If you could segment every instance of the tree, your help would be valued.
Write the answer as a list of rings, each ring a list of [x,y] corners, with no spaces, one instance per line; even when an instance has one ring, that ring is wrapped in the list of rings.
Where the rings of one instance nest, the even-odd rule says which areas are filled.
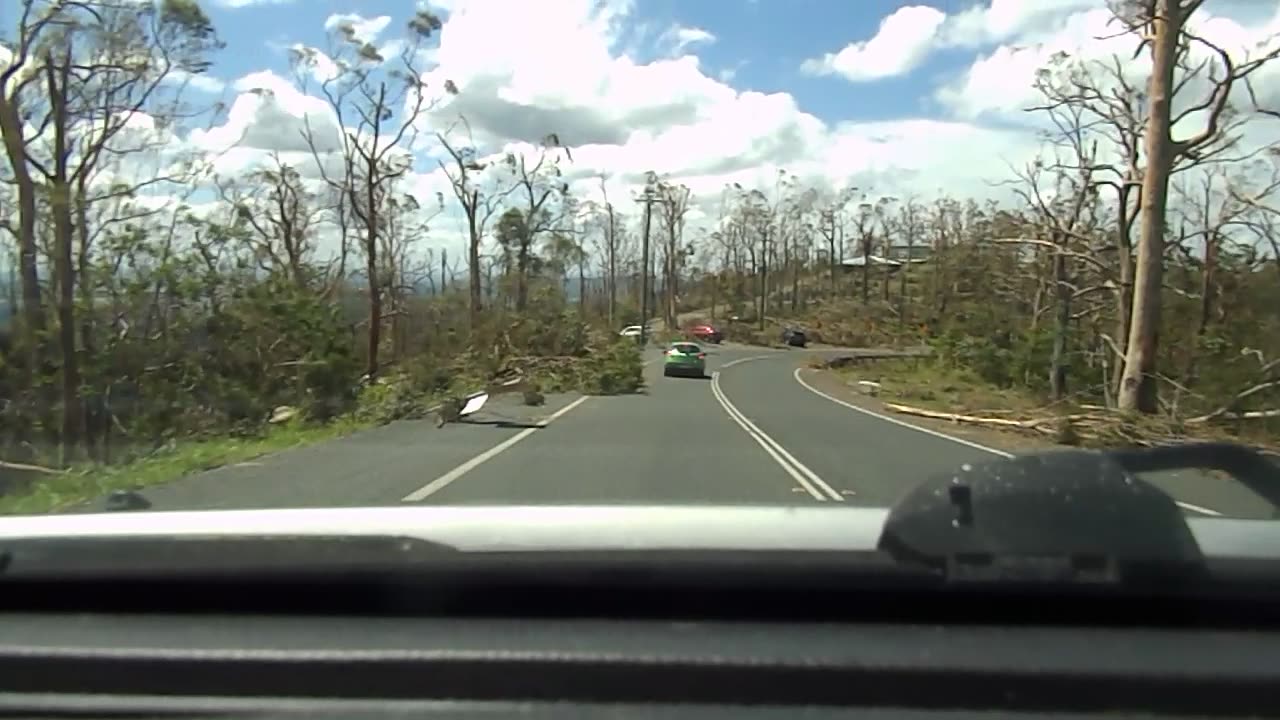
[[[371,380],[377,376],[379,368],[378,354],[383,317],[383,296],[386,289],[379,284],[379,232],[385,225],[382,215],[390,195],[390,186],[412,168],[412,151],[421,118],[434,107],[416,61],[421,43],[442,27],[439,17],[421,8],[407,24],[408,39],[391,68],[374,46],[359,39],[350,21],[336,25],[329,63],[336,70],[321,81],[321,90],[333,114],[338,138],[323,137],[307,116],[303,133],[323,180],[340,194],[363,231],[362,247],[369,298],[366,373]],[[321,52],[313,48],[294,49],[292,59],[294,66],[314,74],[321,71]],[[342,167],[337,173],[330,169],[328,160],[336,156]],[[455,94],[456,87],[446,81],[444,91]]]
[[[677,300],[679,293],[679,279],[683,266],[684,259],[691,254],[691,249],[684,246],[683,242],[684,222],[690,208],[691,189],[684,185],[676,185],[666,182],[659,182],[656,188],[660,201],[662,224],[666,234],[663,257],[664,287],[664,319],[668,327],[675,327],[677,320]]]
[[[617,270],[618,248],[618,224],[614,207],[609,200],[604,176],[600,177],[600,183],[606,217],[603,236],[604,240],[603,254],[606,259],[606,280],[608,299],[608,322],[611,329],[617,324]]]
[[[493,190],[484,187],[483,175],[488,165],[480,161],[465,119],[460,119],[460,124],[467,129],[468,145],[452,145],[444,133],[437,133],[436,137],[451,158],[452,168],[441,160],[439,165],[448,178],[453,192],[463,209],[467,221],[470,319],[472,327],[478,327],[483,304],[483,291],[481,251],[486,226],[491,218],[502,206],[503,201],[515,190],[516,185],[511,185]]]
[[[104,194],[94,187],[100,169],[124,156],[157,151],[156,145],[122,140],[129,129],[145,122],[160,129],[182,117],[177,97],[162,94],[168,80],[177,73],[199,73],[209,68],[208,54],[221,46],[209,20],[193,0],[171,0],[142,6],[126,0],[26,3],[19,25],[19,56],[4,72],[0,123],[19,196],[19,245],[24,248],[23,277],[38,284],[32,253],[36,209],[31,169],[39,177],[53,232],[53,277],[55,286],[62,385],[61,441],[64,452],[73,452],[82,439],[81,360],[77,351],[76,288],[88,312],[93,300],[88,283],[76,275],[88,272],[89,247],[88,208],[93,202],[166,179],[154,178],[121,188],[114,184]],[[32,328],[44,328],[37,288],[28,298]],[[20,118],[36,131],[29,136],[11,122]]]
[[[514,177],[514,186],[520,189],[524,200],[522,232],[515,239],[516,310],[521,313],[527,307],[530,266],[537,238],[557,225],[562,217],[563,205],[568,195],[568,185],[563,181],[558,155],[547,152],[559,148],[560,142],[555,134],[546,136],[535,162],[530,163],[524,154],[508,153],[503,161]]]
[[[314,230],[320,211],[316,194],[307,188],[299,172],[282,161],[278,153],[273,153],[271,159],[272,166],[251,171],[243,180],[221,184],[222,197],[234,207],[235,223],[247,226],[258,266],[267,272],[285,274],[300,290],[310,287],[314,278],[308,275],[310,261],[315,250]]]
[[[1228,118],[1233,87],[1268,62],[1280,55],[1280,47],[1247,62],[1235,63],[1230,53],[1190,31],[1188,21],[1205,0],[1145,0],[1122,7],[1118,15],[1133,32],[1142,32],[1142,43],[1151,47],[1152,68],[1148,88],[1149,109],[1145,139],[1146,164],[1142,187],[1141,226],[1134,282],[1133,306],[1123,375],[1118,400],[1121,409],[1153,413],[1157,408],[1155,377],[1163,284],[1165,233],[1169,179],[1177,163],[1185,159],[1195,161],[1202,149],[1224,141],[1224,121]],[[1193,45],[1210,48],[1221,76],[1211,72],[1207,75],[1211,86],[1207,98],[1190,104],[1175,116],[1174,97],[1183,82],[1175,83],[1178,66],[1186,67],[1188,51]],[[1176,122],[1200,110],[1208,113],[1201,131],[1183,140],[1174,140],[1171,131]]]

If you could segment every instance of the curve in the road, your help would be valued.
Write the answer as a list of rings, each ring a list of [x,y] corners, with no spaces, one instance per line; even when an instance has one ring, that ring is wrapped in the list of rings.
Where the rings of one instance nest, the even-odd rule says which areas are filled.
[[[813,386],[802,378],[802,368],[796,368],[793,373],[794,379],[807,390],[831,402],[867,416],[919,432],[947,440],[1005,458],[1015,457],[1011,453],[913,424],[902,420],[884,415],[839,399]],[[1196,504],[1174,499],[1178,506],[1184,509],[1198,514],[1210,516],[1220,516],[1224,513]]]
[[[840,502],[845,501],[842,493],[833,488],[808,467],[798,460],[775,440],[761,430],[731,402],[720,386],[720,370],[712,373],[711,390],[716,399],[732,420],[736,423],[806,492],[816,500],[822,502],[829,500]],[[758,358],[745,358],[726,363],[726,367]]]

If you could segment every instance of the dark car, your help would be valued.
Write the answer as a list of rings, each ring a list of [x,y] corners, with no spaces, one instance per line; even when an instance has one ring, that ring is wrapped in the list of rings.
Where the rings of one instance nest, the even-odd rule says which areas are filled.
[[[803,330],[793,328],[786,328],[782,334],[782,343],[794,347],[805,347],[807,342],[807,338]]]

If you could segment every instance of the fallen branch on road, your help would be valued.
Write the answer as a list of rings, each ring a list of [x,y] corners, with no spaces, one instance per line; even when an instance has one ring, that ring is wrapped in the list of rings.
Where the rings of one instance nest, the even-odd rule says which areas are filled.
[[[886,402],[883,407],[896,413],[943,420],[955,423],[963,423],[1017,429],[1033,430],[1052,434],[1064,423],[1076,423],[1107,419],[1103,416],[1091,414],[1077,414],[1061,416],[1052,416],[1043,418],[1015,419],[977,416],[929,410],[922,408]]]
[[[60,475],[66,474],[70,471],[37,465],[4,461],[0,461],[0,468],[10,470],[41,473],[41,474]]]
[[[1148,447],[1202,440],[1231,439],[1208,435],[1191,437],[1177,421],[1166,418],[1128,416],[1114,412],[1096,412],[1028,418],[1008,418],[981,416],[931,410],[912,406],[886,402],[881,405],[886,410],[900,414],[1018,432],[1051,438],[1054,443],[1069,445],[1083,445],[1093,447]]]

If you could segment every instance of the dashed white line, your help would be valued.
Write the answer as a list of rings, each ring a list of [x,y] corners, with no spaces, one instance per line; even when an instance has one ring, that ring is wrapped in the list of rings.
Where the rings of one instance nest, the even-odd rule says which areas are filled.
[[[844,502],[844,495],[830,486],[815,473],[788,452],[775,440],[761,430],[730,401],[720,386],[720,371],[712,372],[711,388],[713,395],[731,418],[777,462],[799,485],[815,499],[821,502],[832,500],[838,502]]]
[[[513,446],[535,432],[545,427],[589,399],[590,396],[583,396],[539,422],[533,427],[528,428],[461,464],[403,498],[402,502],[418,502],[443,489],[467,473]]]
[[[798,383],[811,392],[841,406],[880,420],[936,437],[947,440],[1002,457],[1009,458],[1015,457],[1012,453],[993,448],[968,440],[909,423],[853,404],[837,398],[812,386],[801,377],[801,368],[795,368],[793,376]],[[1183,509],[1209,516],[1222,516],[1222,513],[1209,508],[1175,499],[1175,503]]]

